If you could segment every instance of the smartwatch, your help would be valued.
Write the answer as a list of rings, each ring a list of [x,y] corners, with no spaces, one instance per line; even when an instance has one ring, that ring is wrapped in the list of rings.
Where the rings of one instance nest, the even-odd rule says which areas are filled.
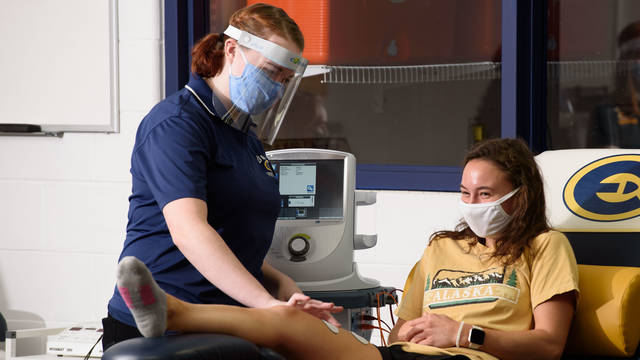
[[[469,343],[469,347],[472,349],[477,349],[481,347],[484,343],[485,338],[485,334],[484,330],[480,327],[475,325],[473,325],[469,333],[468,339]]]

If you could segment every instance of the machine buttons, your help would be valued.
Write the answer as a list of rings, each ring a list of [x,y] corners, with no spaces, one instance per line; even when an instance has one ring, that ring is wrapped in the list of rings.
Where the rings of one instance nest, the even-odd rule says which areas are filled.
[[[304,234],[296,234],[289,240],[288,247],[289,253],[292,255],[290,260],[296,262],[300,262],[306,260],[306,255],[310,249],[310,245],[308,239],[309,239],[308,235]]]
[[[292,252],[301,253],[308,247],[308,244],[306,240],[301,238],[296,238],[291,241],[290,245]]]

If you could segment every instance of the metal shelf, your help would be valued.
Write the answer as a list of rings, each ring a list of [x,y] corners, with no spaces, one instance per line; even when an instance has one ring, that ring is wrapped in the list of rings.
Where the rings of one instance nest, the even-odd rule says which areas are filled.
[[[569,61],[547,62],[548,79],[554,79],[567,80],[574,79],[597,78],[611,78],[615,76],[625,76],[628,72],[634,62],[630,61],[605,60],[601,61]]]
[[[473,80],[496,79],[500,78],[500,63],[486,62],[476,63],[419,65],[405,66],[341,66],[315,65],[310,73],[323,75],[321,83],[334,84],[392,84],[438,82],[464,80]]]
[[[437,82],[480,80],[493,80],[501,78],[501,62],[473,62],[471,63],[415,65],[409,66],[348,66],[310,65],[305,72],[304,77],[322,75],[321,82],[327,84],[403,84]],[[609,78],[626,75],[634,62],[630,61],[606,60],[602,61],[569,61],[547,62],[548,79],[558,79],[563,80],[593,78]]]

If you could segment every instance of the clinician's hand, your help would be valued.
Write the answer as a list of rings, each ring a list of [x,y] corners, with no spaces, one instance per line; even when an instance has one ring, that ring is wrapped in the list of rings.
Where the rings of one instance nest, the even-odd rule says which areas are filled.
[[[412,327],[405,335],[403,340],[419,344],[433,346],[441,348],[454,347],[456,342],[456,337],[460,323],[452,319],[445,315],[426,313],[419,318],[408,321],[406,325]]]
[[[287,303],[288,306],[293,306],[318,318],[326,321],[338,327],[341,327],[340,323],[331,315],[343,311],[343,306],[336,306],[332,303],[328,303],[313,299],[306,295],[299,293],[294,293],[290,298]]]

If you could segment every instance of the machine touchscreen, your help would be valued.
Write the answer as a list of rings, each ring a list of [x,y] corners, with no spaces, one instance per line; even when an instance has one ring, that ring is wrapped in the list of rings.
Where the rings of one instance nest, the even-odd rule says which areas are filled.
[[[318,220],[342,220],[343,216],[344,196],[344,160],[331,159],[311,160],[305,159],[303,160],[271,160],[278,181],[281,198],[281,207],[278,219],[283,220],[307,219]]]

